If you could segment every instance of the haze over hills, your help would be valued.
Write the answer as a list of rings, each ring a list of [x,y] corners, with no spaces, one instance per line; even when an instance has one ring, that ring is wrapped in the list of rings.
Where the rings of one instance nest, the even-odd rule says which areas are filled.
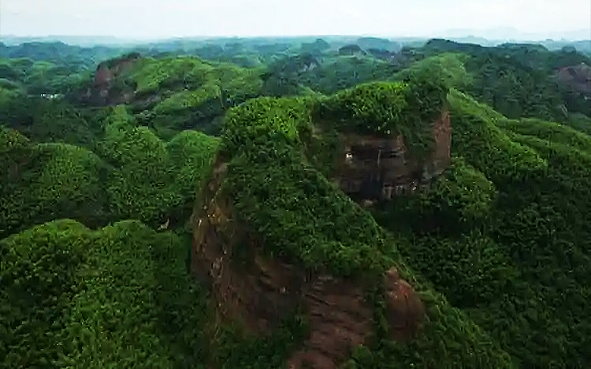
[[[103,35],[62,35],[28,36],[5,34],[0,34],[0,42],[8,46],[14,46],[25,43],[40,42],[62,42],[69,45],[85,47],[101,46],[130,47],[179,41],[188,42],[216,43],[245,40],[258,41],[263,43],[286,42],[311,42],[319,38],[343,43],[352,42],[361,37],[376,37],[390,40],[405,45],[418,46],[434,38],[441,38],[459,42],[477,44],[483,46],[495,46],[506,43],[525,43],[540,44],[552,50],[559,49],[565,46],[575,46],[579,51],[591,52],[591,28],[561,32],[541,33],[522,32],[512,27],[498,27],[483,29],[451,29],[440,32],[411,37],[394,34],[365,34],[345,36],[341,35],[315,35],[283,36],[235,37],[223,36],[215,37],[211,36],[163,37],[134,37]]]
[[[591,40],[591,27],[583,29],[574,29],[569,31],[559,32],[523,32],[514,27],[495,27],[497,28],[475,29],[450,29],[441,33],[440,37],[451,39],[465,39],[470,38],[508,42],[517,42],[540,41],[552,40],[559,41],[570,41]]]
[[[158,41],[155,39],[153,40],[128,38],[112,36],[82,36],[62,35],[32,36],[0,35],[0,41],[6,45],[11,46],[27,43],[36,42],[42,42],[46,43],[51,42],[62,42],[74,46],[91,47],[99,45],[104,46],[108,45],[113,46],[135,45],[143,43]]]
[[[123,0],[82,3],[73,6],[68,0],[55,0],[49,3],[37,0],[2,0],[0,16],[0,35],[29,36],[34,37],[50,35],[69,36],[109,36],[142,41],[199,36],[216,37],[300,36],[305,35],[353,35],[395,38],[460,38],[473,36],[490,40],[509,41],[569,40],[591,39],[591,4],[586,0],[477,0],[450,0],[443,2],[436,0],[399,1],[369,0],[362,1],[344,0],[337,4],[332,0],[307,0],[278,2],[267,0],[221,0],[215,3],[184,0],[158,1]]]

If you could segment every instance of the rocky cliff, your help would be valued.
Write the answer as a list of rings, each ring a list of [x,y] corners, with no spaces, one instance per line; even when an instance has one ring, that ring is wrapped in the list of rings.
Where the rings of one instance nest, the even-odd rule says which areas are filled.
[[[129,54],[129,55],[103,62],[98,65],[92,85],[87,90],[83,98],[94,105],[112,105],[125,104],[131,102],[134,97],[134,86],[126,86],[125,81],[120,78],[121,75],[132,69],[136,62],[140,60],[140,54]]]
[[[555,76],[556,80],[562,84],[570,86],[575,91],[583,93],[587,95],[591,95],[591,66],[586,65],[585,63],[581,63],[581,64],[574,66],[565,67],[560,69]]]
[[[339,135],[343,151],[337,161],[334,178],[344,192],[358,199],[367,200],[387,200],[397,195],[411,193],[421,188],[428,186],[432,179],[440,175],[450,165],[451,135],[451,129],[450,116],[448,110],[443,110],[439,118],[433,122],[431,132],[433,146],[427,155],[423,158],[419,158],[409,153],[403,134],[391,137],[382,135],[368,134],[363,135],[348,133]]]
[[[256,233],[240,220],[223,186],[228,164],[219,160],[211,177],[204,187],[202,198],[195,210],[193,220],[194,229],[192,267],[193,273],[199,278],[208,282],[211,286],[221,320],[239,322],[253,335],[268,335],[297,310],[304,314],[311,328],[308,337],[286,362],[288,368],[335,368],[346,360],[356,346],[367,344],[375,332],[375,309],[368,297],[369,291],[374,287],[354,278],[337,277],[326,271],[312,271],[278,257],[271,257],[261,251],[260,244],[264,235]],[[391,338],[400,341],[408,340],[416,334],[424,317],[424,306],[409,283],[400,278],[394,266],[383,274],[382,282],[386,305],[386,317]]]
[[[430,181],[443,172],[450,162],[451,127],[444,89],[428,81],[424,83],[373,83],[342,92],[328,98],[254,99],[230,110],[226,116],[222,144],[211,174],[203,185],[192,217],[193,231],[192,271],[195,275],[210,284],[221,322],[237,322],[255,337],[271,335],[294,315],[303,316],[309,328],[306,338],[284,360],[289,368],[336,368],[347,360],[356,347],[363,345],[368,347],[380,340],[408,341],[420,335],[427,310],[415,289],[411,275],[405,271],[393,242],[369,214],[353,200],[386,200],[396,195],[398,186],[410,193],[418,186],[429,186]]]

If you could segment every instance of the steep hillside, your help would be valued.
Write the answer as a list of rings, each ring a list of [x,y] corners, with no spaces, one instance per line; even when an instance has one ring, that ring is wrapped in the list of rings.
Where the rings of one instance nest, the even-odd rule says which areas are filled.
[[[238,104],[251,97],[259,96],[262,85],[259,70],[241,68],[231,64],[208,62],[195,57],[144,58],[137,54],[132,54],[101,63],[97,68],[93,83],[83,95],[83,100],[95,105],[107,105],[130,104],[134,112],[138,114],[144,123],[154,128],[159,135],[168,139],[177,132],[184,129],[207,127],[217,118],[221,118],[227,108]]]
[[[331,183],[332,176],[338,174],[327,161],[313,161],[315,155],[346,155],[330,147],[330,131],[396,137],[401,134],[407,145],[418,149],[413,155],[427,154],[433,147],[421,132],[427,133],[444,105],[445,89],[435,84],[412,82],[408,84],[372,84],[339,94],[329,100],[299,99],[258,99],[231,110],[227,118],[220,152],[214,169],[195,208],[194,222],[193,271],[211,283],[219,314],[230,321],[237,321],[251,335],[270,334],[294,314],[303,315],[309,326],[309,332],[301,345],[283,358],[293,368],[336,368],[339,364],[404,368],[416,365],[446,367],[458,362],[474,367],[510,367],[510,358],[491,339],[465,315],[451,306],[420,277],[407,267],[398,250],[397,242],[380,229],[370,215]],[[409,120],[420,102],[433,105],[414,121]]]
[[[453,89],[446,99],[437,98],[437,84],[417,84],[417,94],[405,94],[413,85],[412,78],[409,84],[371,84],[344,91],[330,98],[258,99],[231,110],[226,120],[221,153],[194,212],[193,271],[211,284],[221,317],[237,322],[252,335],[270,334],[293,314],[305,317],[310,329],[302,344],[284,359],[294,367],[332,368],[342,362],[355,367],[408,367],[418,365],[477,367],[584,367],[589,357],[589,275],[588,185],[589,135],[559,124],[530,119],[511,120]],[[402,136],[407,164],[420,157],[427,158],[442,144],[429,138],[443,107],[448,105],[452,128],[451,165],[414,190],[397,193],[350,191],[355,176],[375,179],[405,175],[405,166],[380,163],[380,153],[397,152],[384,138]],[[414,125],[407,115],[418,101],[428,104],[418,110],[426,114]],[[361,205],[374,204],[368,209],[391,234],[383,232]],[[341,169],[348,160],[353,163],[352,177]],[[366,146],[364,150],[350,150],[348,142]],[[335,315],[332,319],[322,306],[330,306]],[[459,328],[470,334],[453,335]],[[366,154],[375,158],[355,159]]]
[[[589,202],[589,136],[563,125],[531,119],[509,120],[491,109],[456,91],[451,91],[450,100],[453,133],[452,153],[455,157],[451,168],[438,181],[431,192],[414,197],[397,198],[391,203],[379,205],[375,212],[377,221],[395,233],[401,244],[399,250],[407,259],[410,266],[419,271],[455,306],[460,308],[477,324],[492,336],[520,367],[542,367],[583,368],[590,359],[590,311],[588,307],[591,258],[588,242],[591,231],[588,226]]]

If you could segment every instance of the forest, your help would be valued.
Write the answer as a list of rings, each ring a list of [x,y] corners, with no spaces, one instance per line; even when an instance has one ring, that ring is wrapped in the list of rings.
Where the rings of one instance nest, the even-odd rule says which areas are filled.
[[[194,259],[203,219],[213,224],[210,208],[230,219],[216,235],[232,248],[233,263],[252,263],[251,252],[286,263],[310,275],[328,275],[365,287],[365,300],[371,311],[371,335],[331,363],[336,368],[587,368],[591,359],[591,52],[571,45],[509,44],[486,46],[436,39],[423,42],[372,38],[319,38],[179,40],[142,45],[74,46],[59,42],[0,43],[0,368],[282,368],[309,340],[317,322],[299,305],[267,334],[257,334],[239,319],[225,319],[215,286],[203,280]],[[402,137],[407,151],[421,160],[433,150],[432,121],[447,111],[451,128],[450,164],[422,190],[408,192],[368,205],[352,198],[334,182],[342,149],[338,136]],[[425,317],[410,339],[393,339],[388,330],[387,295],[381,276],[394,266],[421,299]]]

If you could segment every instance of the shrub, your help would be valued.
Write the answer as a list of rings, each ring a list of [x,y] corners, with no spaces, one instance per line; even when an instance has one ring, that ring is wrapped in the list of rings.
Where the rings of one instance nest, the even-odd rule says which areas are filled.
[[[115,367],[138,367],[170,368],[205,367],[209,354],[204,328],[210,318],[205,291],[194,285],[185,271],[189,239],[170,233],[158,233],[135,221],[121,222],[94,232],[72,220],[62,220],[41,225],[0,241],[0,281],[3,287],[0,291],[0,367],[11,368],[40,367],[54,368],[83,366],[92,368]]]

